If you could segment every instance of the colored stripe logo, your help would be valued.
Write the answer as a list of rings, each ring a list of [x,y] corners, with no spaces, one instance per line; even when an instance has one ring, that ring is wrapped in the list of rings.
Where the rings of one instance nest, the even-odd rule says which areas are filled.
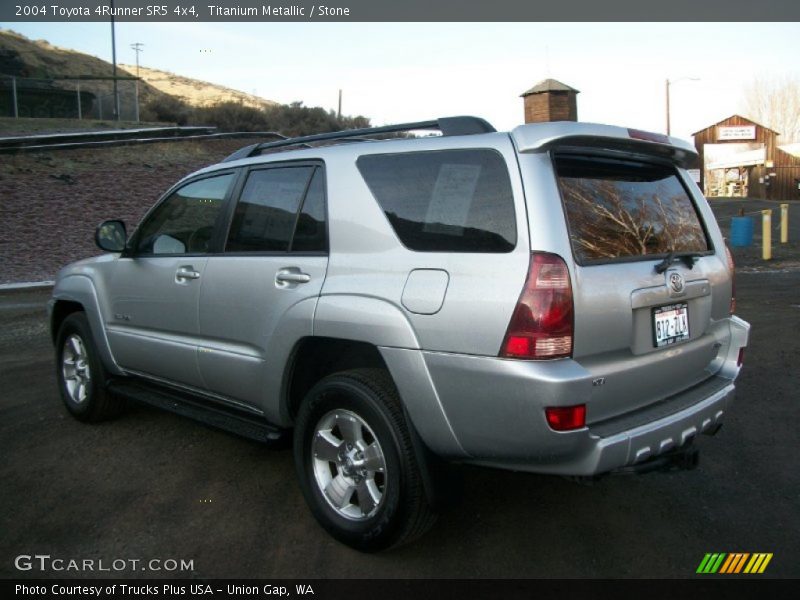
[[[773,557],[773,553],[706,553],[696,571],[699,574],[757,574],[764,573],[767,566]]]

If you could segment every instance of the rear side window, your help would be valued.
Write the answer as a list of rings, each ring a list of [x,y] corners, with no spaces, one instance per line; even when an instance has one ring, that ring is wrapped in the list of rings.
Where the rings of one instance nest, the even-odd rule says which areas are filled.
[[[235,211],[226,248],[227,252],[284,252],[288,251],[298,217],[298,211],[315,170],[312,166],[261,169],[250,172]]]
[[[605,262],[617,259],[633,259],[672,252],[707,252],[709,248],[707,237],[695,207],[673,168],[661,165],[586,157],[556,156],[555,163],[558,180],[569,228],[574,257],[580,263]]]
[[[471,149],[360,156],[357,162],[359,170],[402,243],[411,250],[433,252],[458,252],[499,253],[510,252],[515,247],[517,235],[514,202],[507,167],[501,155],[495,151],[486,149],[475,150]]]

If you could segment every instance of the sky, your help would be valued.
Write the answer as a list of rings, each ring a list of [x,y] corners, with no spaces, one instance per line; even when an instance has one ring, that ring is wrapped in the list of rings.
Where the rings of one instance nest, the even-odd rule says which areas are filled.
[[[663,132],[666,126],[665,87],[670,79],[672,134],[690,140],[691,134],[744,109],[743,88],[756,77],[800,77],[800,23],[203,23],[120,23],[116,25],[117,61],[133,65],[135,58],[131,43],[144,43],[140,64],[237,89],[283,103],[302,101],[305,105],[336,109],[339,88],[343,90],[343,114],[368,116],[376,125],[463,114],[482,116],[502,131],[523,123],[523,104],[520,94],[548,76],[578,89],[578,116],[581,121],[605,123]],[[22,35],[111,60],[110,25],[105,23],[0,23]]]

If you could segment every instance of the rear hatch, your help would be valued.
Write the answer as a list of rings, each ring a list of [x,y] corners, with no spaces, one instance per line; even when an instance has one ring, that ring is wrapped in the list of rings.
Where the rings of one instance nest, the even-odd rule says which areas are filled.
[[[520,156],[527,193],[547,189],[549,211],[562,221],[537,219],[535,215],[543,209],[543,198],[529,200],[532,248],[559,252],[570,264],[573,278],[574,320],[573,359],[589,370],[593,378],[592,399],[587,408],[587,423],[602,421],[671,397],[711,377],[720,343],[713,330],[715,320],[724,318],[731,289],[723,243],[707,203],[680,165],[691,158],[688,153],[667,143],[639,143],[626,139],[584,137],[579,144],[574,136],[565,144],[553,143],[534,157]],[[550,183],[542,182],[547,170]]]

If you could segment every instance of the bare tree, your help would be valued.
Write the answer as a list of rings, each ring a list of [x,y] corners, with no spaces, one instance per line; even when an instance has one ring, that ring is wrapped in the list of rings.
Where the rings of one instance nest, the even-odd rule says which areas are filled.
[[[777,77],[762,77],[758,76],[746,86],[744,92],[744,110],[750,118],[780,133],[779,143],[782,144],[800,141],[800,78],[791,76]]]
[[[683,193],[666,184],[639,191],[628,189],[614,181],[573,178],[561,178],[560,183],[564,202],[569,218],[573,247],[577,255],[584,260],[591,260],[659,254],[675,251],[703,251],[707,249],[707,243],[691,204]]]

